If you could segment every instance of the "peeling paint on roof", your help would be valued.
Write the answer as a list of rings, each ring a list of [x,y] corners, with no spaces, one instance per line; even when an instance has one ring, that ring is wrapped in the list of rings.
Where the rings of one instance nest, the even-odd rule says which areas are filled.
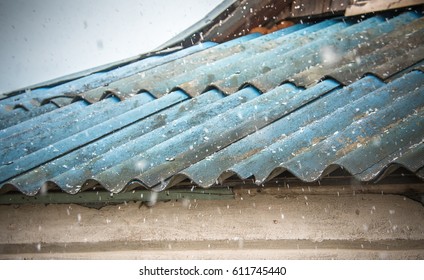
[[[423,28],[424,20],[417,13],[409,12],[388,19],[377,16],[358,22],[351,22],[346,18],[329,20],[314,24],[300,24],[263,36],[254,34],[221,44],[208,43],[167,55],[148,58],[115,70],[95,74],[48,89],[37,89],[0,100],[0,117],[2,121],[0,152],[0,180],[1,192],[15,188],[28,195],[34,195],[42,189],[56,186],[68,193],[75,193],[99,184],[115,194],[140,185],[158,192],[171,187],[188,178],[200,186],[209,187],[234,175],[244,179],[253,177],[258,185],[287,170],[304,181],[316,181],[337,168],[344,168],[358,180],[371,181],[386,175],[398,167],[404,167],[423,179],[424,155],[424,117]]]

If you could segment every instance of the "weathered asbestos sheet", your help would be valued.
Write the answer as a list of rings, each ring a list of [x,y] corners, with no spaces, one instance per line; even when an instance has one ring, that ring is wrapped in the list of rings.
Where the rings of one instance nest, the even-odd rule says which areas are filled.
[[[387,175],[398,167],[404,167],[423,179],[424,155],[423,107],[424,103],[423,42],[424,21],[419,13],[409,12],[389,18],[377,16],[354,23],[345,18],[312,24],[300,24],[263,36],[253,34],[220,44],[206,43],[171,54],[150,57],[117,69],[91,75],[50,88],[34,89],[0,99],[0,192],[17,189],[28,196],[50,188],[57,187],[68,193],[75,193],[99,184],[115,193],[141,186],[157,191],[171,187],[188,178],[200,186],[209,187],[234,175],[244,178],[254,178],[259,185],[287,170],[304,181],[316,181],[340,166],[362,181],[371,181]]]

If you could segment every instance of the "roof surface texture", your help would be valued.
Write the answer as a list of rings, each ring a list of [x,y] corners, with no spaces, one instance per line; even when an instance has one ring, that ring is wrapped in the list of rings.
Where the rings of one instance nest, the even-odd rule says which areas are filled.
[[[315,181],[341,166],[361,181],[371,181],[386,175],[401,166],[424,178],[424,83],[423,63],[424,20],[418,12],[407,12],[393,17],[377,16],[362,20],[344,18],[328,20],[314,24],[300,24],[263,36],[252,34],[222,44],[204,43],[172,54],[153,56],[117,69],[91,75],[53,87],[30,90],[0,100],[0,186],[2,193],[15,188],[28,195],[34,195],[44,188],[58,187],[68,193],[75,193],[99,184],[114,193],[141,186],[157,191],[164,190],[188,178],[200,186],[209,187],[234,175],[244,178],[254,178],[258,185],[287,170],[303,181]]]

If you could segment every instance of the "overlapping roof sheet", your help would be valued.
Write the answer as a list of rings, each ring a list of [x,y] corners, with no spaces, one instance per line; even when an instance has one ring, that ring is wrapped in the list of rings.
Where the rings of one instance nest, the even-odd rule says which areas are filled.
[[[51,88],[36,89],[0,100],[1,137],[0,158],[0,191],[15,189],[32,196],[44,188],[58,187],[70,194],[99,184],[112,192],[120,192],[140,185],[158,191],[166,189],[188,178],[200,186],[209,187],[234,175],[244,178],[254,178],[258,185],[287,170],[304,181],[315,181],[341,166],[359,180],[369,181],[386,175],[401,165],[424,179],[424,94],[422,65],[423,61],[424,20],[418,12],[408,12],[389,18],[378,16],[363,20],[333,19],[314,24],[300,24],[263,36],[251,34],[223,44],[206,43],[171,54],[151,57],[121,68],[95,74]]]

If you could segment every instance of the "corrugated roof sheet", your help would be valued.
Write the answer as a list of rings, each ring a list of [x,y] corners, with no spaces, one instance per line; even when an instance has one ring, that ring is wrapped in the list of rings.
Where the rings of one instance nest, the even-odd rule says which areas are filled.
[[[314,24],[300,24],[263,36],[253,34],[218,45],[207,43],[168,55],[151,57],[118,69],[95,74],[48,89],[37,89],[0,100],[0,116],[2,120],[0,155],[0,176],[1,192],[16,188],[27,195],[35,195],[41,188],[57,186],[70,194],[100,184],[112,192],[118,192],[140,185],[160,191],[188,178],[203,187],[208,187],[235,174],[241,178],[254,177],[259,184],[287,170],[305,181],[316,181],[338,167],[346,168],[358,180],[369,181],[391,172],[395,167],[403,166],[423,179],[424,155],[423,142],[424,74],[421,70],[423,60],[424,20],[418,13],[408,12],[389,19],[377,16],[358,22],[343,18]]]

